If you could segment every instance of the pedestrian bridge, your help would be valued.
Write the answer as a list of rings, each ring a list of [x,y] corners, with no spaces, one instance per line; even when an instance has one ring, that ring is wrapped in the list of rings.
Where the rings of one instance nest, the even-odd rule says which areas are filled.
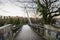
[[[9,24],[1,27],[0,28],[0,40],[60,40],[60,35],[59,37],[60,33],[60,29],[53,27],[50,25],[45,25],[45,26],[33,24],[29,26],[28,24],[24,25],[16,25],[18,26]],[[49,28],[48,29],[48,27],[49,27]]]

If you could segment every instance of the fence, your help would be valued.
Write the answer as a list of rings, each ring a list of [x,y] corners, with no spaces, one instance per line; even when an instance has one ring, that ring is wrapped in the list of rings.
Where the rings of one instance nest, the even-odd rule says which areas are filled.
[[[12,30],[11,29],[12,25],[10,24],[0,27],[0,40],[10,40],[12,36]]]
[[[43,38],[45,38],[47,40],[60,40],[60,28],[56,28],[50,25],[37,25],[39,26],[35,25],[31,25],[31,26],[33,29],[34,30],[38,32],[39,34],[43,36]]]
[[[14,39],[17,34],[21,29],[22,25],[18,25],[14,27],[14,25],[10,24],[0,27],[0,40],[14,40]]]

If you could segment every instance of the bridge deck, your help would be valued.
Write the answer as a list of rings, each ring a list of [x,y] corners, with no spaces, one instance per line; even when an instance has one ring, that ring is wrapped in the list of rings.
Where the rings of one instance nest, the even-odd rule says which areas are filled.
[[[41,37],[33,31],[31,29],[28,25],[23,25],[22,29],[15,39],[16,40],[43,40],[42,37]]]

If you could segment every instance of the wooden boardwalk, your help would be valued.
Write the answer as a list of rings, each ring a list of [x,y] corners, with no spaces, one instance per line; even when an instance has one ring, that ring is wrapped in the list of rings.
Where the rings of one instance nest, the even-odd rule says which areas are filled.
[[[43,40],[43,38],[38,35],[38,34],[31,30],[33,29],[29,28],[31,27],[27,25],[23,25],[22,29],[16,37],[15,40]]]

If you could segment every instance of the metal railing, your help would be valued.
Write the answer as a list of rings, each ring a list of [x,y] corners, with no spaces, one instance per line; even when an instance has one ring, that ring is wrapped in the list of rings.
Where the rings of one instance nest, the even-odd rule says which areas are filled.
[[[12,30],[11,29],[12,25],[10,24],[0,27],[0,40],[10,40],[10,39],[12,36]]]
[[[1,27],[0,28],[0,40],[14,40],[14,39],[17,34],[21,29],[22,25],[18,25],[14,27],[14,25],[10,24],[6,25],[5,25]]]
[[[41,36],[47,40],[60,40],[60,29],[57,28],[52,26],[53,25],[44,25],[38,24],[40,25],[32,25],[34,24],[30,25],[32,29],[39,33]]]

